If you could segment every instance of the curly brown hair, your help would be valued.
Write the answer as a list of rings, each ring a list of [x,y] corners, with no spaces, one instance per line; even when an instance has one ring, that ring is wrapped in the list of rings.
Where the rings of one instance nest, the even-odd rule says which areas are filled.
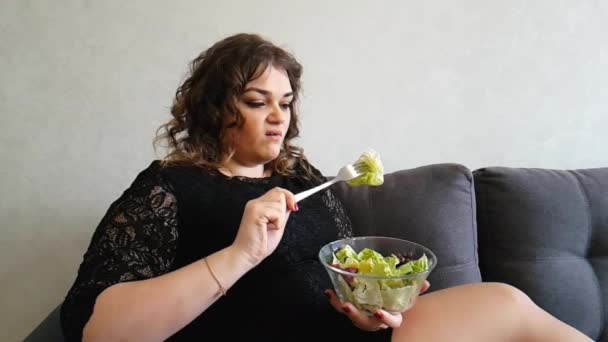
[[[223,39],[204,51],[190,63],[190,71],[187,78],[176,91],[171,110],[173,118],[158,129],[155,143],[165,140],[170,151],[161,163],[165,165],[185,164],[210,169],[218,169],[223,158],[231,153],[223,143],[226,132],[226,123],[231,121],[240,126],[243,122],[242,116],[236,106],[236,101],[243,93],[247,84],[262,75],[269,66],[284,70],[288,77],[293,93],[293,99],[290,104],[291,118],[281,151],[277,158],[264,167],[283,175],[294,175],[298,164],[304,171],[304,178],[316,180],[320,179],[306,159],[301,148],[292,145],[291,140],[299,136],[299,124],[297,106],[301,84],[302,66],[291,54],[258,35],[241,33]]]

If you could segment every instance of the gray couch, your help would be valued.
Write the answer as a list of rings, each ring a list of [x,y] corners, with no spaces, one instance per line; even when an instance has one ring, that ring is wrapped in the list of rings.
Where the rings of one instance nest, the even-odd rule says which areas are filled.
[[[440,263],[430,277],[432,291],[462,284],[484,281],[501,281],[515,286],[527,293],[536,303],[560,319],[574,326],[595,340],[608,342],[608,252],[608,168],[572,171],[538,169],[488,168],[471,171],[462,165],[452,164],[436,164],[392,173],[385,176],[385,184],[380,187],[349,187],[343,183],[336,184],[334,188],[352,219],[356,235],[386,235],[412,240],[427,246],[435,252]],[[58,319],[58,308],[27,337],[25,341],[61,341]]]

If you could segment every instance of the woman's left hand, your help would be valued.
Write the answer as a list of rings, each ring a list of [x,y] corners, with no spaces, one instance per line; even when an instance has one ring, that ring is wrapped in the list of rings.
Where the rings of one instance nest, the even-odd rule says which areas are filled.
[[[342,304],[336,294],[333,290],[326,290],[325,292],[329,299],[331,304],[337,311],[346,315],[350,318],[354,325],[360,329],[367,331],[375,331],[385,329],[389,327],[396,328],[402,324],[403,318],[402,313],[394,314],[383,310],[379,310],[374,313],[374,316],[370,316],[366,313],[358,309],[350,303],[346,303]],[[421,294],[428,290],[430,285],[428,281],[425,282],[421,289]]]

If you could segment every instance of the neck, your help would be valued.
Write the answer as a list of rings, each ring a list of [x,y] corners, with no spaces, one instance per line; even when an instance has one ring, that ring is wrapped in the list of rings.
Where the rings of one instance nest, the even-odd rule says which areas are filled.
[[[238,176],[253,178],[259,178],[264,177],[269,175],[268,171],[264,169],[264,165],[260,165],[262,164],[247,166],[249,165],[243,165],[237,162],[232,159],[224,162],[221,166],[220,171],[225,174],[231,177]]]

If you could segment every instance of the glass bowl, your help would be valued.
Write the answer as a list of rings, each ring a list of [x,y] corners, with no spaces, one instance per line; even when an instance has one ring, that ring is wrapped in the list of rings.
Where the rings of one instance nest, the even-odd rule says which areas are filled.
[[[360,310],[372,315],[379,309],[394,313],[401,313],[411,308],[420,294],[420,290],[428,276],[433,270],[438,262],[434,253],[426,247],[410,241],[395,238],[376,236],[365,236],[344,239],[332,242],[322,247],[319,253],[319,258],[329,275],[336,293],[342,303],[350,302]],[[341,266],[334,257],[336,252],[345,246],[349,246],[358,254],[365,249],[370,249],[380,254],[384,257],[394,256],[398,258],[397,268],[409,260],[417,260],[426,255],[428,267],[422,272],[402,275],[384,276],[369,274],[361,274],[356,267]],[[374,261],[369,261],[366,267],[374,267]],[[375,264],[382,264],[381,260]],[[359,268],[363,270],[363,265]]]

